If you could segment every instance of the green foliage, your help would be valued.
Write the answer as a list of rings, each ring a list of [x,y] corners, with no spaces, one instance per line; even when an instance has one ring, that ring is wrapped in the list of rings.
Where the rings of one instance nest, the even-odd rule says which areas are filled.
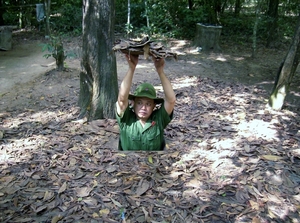
[[[51,36],[49,42],[45,44],[41,44],[43,53],[44,52],[46,51],[49,52],[43,55],[43,56],[48,59],[49,57],[53,57],[55,59],[57,67],[59,70],[63,70],[64,68],[64,62],[67,57],[73,57],[74,55],[74,53],[67,53],[64,49],[63,43],[62,39],[63,35],[58,35],[60,36]]]
[[[3,19],[5,24],[10,24],[14,25],[18,24],[18,14],[20,14],[16,11],[12,12],[5,12],[3,15]]]
[[[176,37],[192,39],[195,35],[196,25],[198,23],[204,23],[206,16],[206,14],[203,8],[201,7],[200,7],[194,10],[190,10],[186,8],[183,11],[183,16],[182,14],[181,19],[178,20],[178,26],[177,24],[178,29],[176,30],[174,30],[174,34]]]
[[[63,54],[64,54],[63,48],[61,48],[58,46],[62,44],[62,41],[60,37],[51,36],[49,42],[45,44],[41,44],[42,48],[42,52],[43,52],[47,51],[48,53],[42,56],[48,59],[49,57],[58,58],[58,55]]]
[[[124,34],[133,33],[133,37],[143,34],[154,36],[160,36],[189,39],[195,38],[196,23],[209,23],[211,20],[211,15],[214,8],[214,1],[193,0],[193,5],[192,9],[188,8],[188,0],[130,0],[131,7],[130,24],[127,24],[128,0],[115,0],[115,23],[116,31]],[[240,41],[251,41],[255,19],[255,13],[256,1],[241,0],[241,10],[239,15],[234,15],[235,0],[221,1],[224,10],[219,15],[219,22],[223,26],[222,35],[239,38]],[[76,36],[82,34],[82,0],[60,0],[51,5],[51,12],[50,25],[52,31],[71,34]],[[299,0],[280,0],[278,26],[276,31],[280,34],[280,38],[288,39],[293,36],[298,14],[300,10]],[[10,0],[6,0],[3,4],[6,8],[2,14],[5,24],[12,25],[18,25],[21,20],[19,16],[24,15],[25,7],[20,7],[20,2]],[[268,8],[268,1],[261,1],[262,5],[260,7],[261,14],[258,26],[257,35],[258,41],[265,41],[268,34],[267,30],[269,19],[266,15]],[[39,3],[32,0],[26,0],[25,4],[34,5],[25,9],[31,11],[31,18],[33,21],[28,23],[42,30],[43,22],[38,23],[35,18],[35,8],[34,4]],[[149,22],[149,26],[147,26],[147,18]]]
[[[59,32],[65,32],[63,33],[71,32],[75,35],[80,35],[82,32],[82,8],[75,5],[69,4],[64,4],[59,8],[55,11],[52,12],[53,14],[50,21],[51,21],[51,28]]]
[[[131,24],[126,23],[125,26],[125,30],[127,34],[132,33],[133,29],[133,25]]]
[[[126,22],[127,24],[127,6],[126,1],[122,0],[116,0],[115,9],[115,26],[117,31],[120,32],[124,32],[126,27],[125,26]]]
[[[82,0],[60,0],[56,1],[52,0],[52,1],[57,3],[58,4],[53,4],[52,8],[56,10],[61,7],[65,5],[68,5],[69,4],[75,7],[76,8],[81,8],[82,6]]]
[[[143,2],[139,3],[132,3],[131,6],[131,13],[132,11],[131,18],[131,23],[133,27],[140,27],[144,25],[146,25],[145,8],[145,6]],[[126,9],[126,14],[127,12],[127,7]]]
[[[50,16],[51,29],[58,31],[67,32],[71,33],[74,35],[80,35],[82,32],[82,0],[60,0],[55,2],[55,4],[51,4],[51,18]],[[21,3],[17,1],[6,0],[3,4],[4,8],[2,16],[5,24],[12,25],[17,25],[23,28],[26,26],[33,26],[30,28],[39,28],[44,25],[43,22],[38,23],[36,19],[36,9],[35,4],[39,3],[39,1],[28,0]],[[23,8],[19,6],[23,4]],[[51,2],[54,3],[54,1]]]
[[[221,23],[223,27],[222,32],[223,35],[228,36],[242,36],[249,37],[252,35],[253,31],[253,26],[255,19],[255,15],[248,15],[236,17],[232,14],[227,14],[222,17]]]
[[[237,41],[248,42],[252,41],[253,29],[254,24],[255,20],[255,14],[242,14],[238,17],[236,17],[232,14],[224,13],[221,20],[222,27],[223,25],[222,34],[224,36],[229,37],[232,39],[236,39]],[[281,16],[278,20],[278,26],[277,31],[280,39],[284,40],[293,37],[294,31],[296,26],[297,18],[295,17],[291,17]],[[262,13],[260,16],[257,33],[257,37],[258,41],[265,42],[267,38],[268,32],[267,26],[270,19]]]
[[[290,17],[286,16],[288,17],[280,17],[278,23],[278,29],[280,34],[281,32],[282,37],[286,39],[286,38],[290,38],[294,36],[295,28],[297,24],[297,18],[295,17]]]
[[[171,0],[130,0],[131,6],[131,23],[130,30],[137,36],[143,34],[154,36],[160,36],[191,39],[195,37],[196,23],[211,23],[212,19],[212,11],[214,7],[213,1],[193,1],[193,6],[192,10],[188,8],[188,0],[179,0],[175,1]],[[239,41],[251,41],[253,33],[253,28],[255,21],[255,5],[253,1],[241,1],[242,10],[238,16],[233,14],[236,0],[228,0],[223,10],[219,15],[219,23],[223,26],[222,35],[239,39]],[[283,37],[292,36],[295,26],[296,17],[289,17],[285,15],[297,15],[299,12],[299,7],[298,0],[283,0],[279,8],[280,18],[278,21],[278,31]],[[260,9],[261,13],[258,26],[257,37],[259,41],[265,41],[268,34],[268,25],[269,19],[265,14],[268,9],[268,1],[263,1]],[[116,0],[116,25],[118,32],[121,26],[123,31],[128,31],[128,27],[124,26],[127,22],[127,1],[121,0]],[[148,28],[146,16],[148,16],[149,22]],[[225,4],[223,0],[221,4]],[[146,4],[148,8],[146,9]]]

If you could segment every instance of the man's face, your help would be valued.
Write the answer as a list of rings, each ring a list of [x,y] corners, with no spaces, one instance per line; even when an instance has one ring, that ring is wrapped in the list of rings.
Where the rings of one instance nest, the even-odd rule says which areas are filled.
[[[147,98],[143,97],[136,97],[134,101],[134,111],[138,118],[143,121],[147,121],[148,119],[151,115],[155,106],[154,100],[152,99]]]

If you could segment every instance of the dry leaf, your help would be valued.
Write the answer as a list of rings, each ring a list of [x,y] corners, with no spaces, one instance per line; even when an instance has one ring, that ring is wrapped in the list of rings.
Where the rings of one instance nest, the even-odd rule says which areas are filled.
[[[252,200],[249,200],[249,202],[252,208],[256,210],[259,210],[260,208],[258,203]]]
[[[151,219],[149,218],[149,214],[144,207],[142,207],[142,211],[143,211],[145,216],[145,220],[146,222],[150,222]]]
[[[58,192],[58,194],[60,194],[64,192],[66,190],[67,186],[67,183],[66,180],[60,188]]]
[[[59,215],[58,216],[54,216],[51,221],[51,223],[56,223],[60,221],[63,217]]]
[[[50,191],[46,191],[44,195],[44,196],[43,200],[46,201],[52,199],[54,196],[54,192]]]
[[[117,167],[115,166],[110,166],[105,170],[109,173],[111,173],[117,170]]]
[[[155,190],[159,192],[164,192],[168,191],[168,188],[164,187],[156,187]]]
[[[100,216],[107,216],[110,212],[110,210],[108,209],[101,209],[99,212]]]
[[[114,204],[115,205],[119,207],[120,208],[122,208],[122,205],[117,201],[112,198],[111,199],[111,200]]]
[[[260,219],[258,217],[254,217],[252,220],[252,223],[261,223]]]
[[[78,161],[74,158],[71,158],[69,164],[71,166],[75,166],[77,162]]]
[[[76,196],[79,197],[85,197],[89,196],[89,195],[93,188],[85,187],[81,187],[83,188],[77,188],[75,189],[76,193]]]
[[[140,184],[136,190],[136,195],[139,196],[140,196],[146,192],[150,187],[150,183],[147,181],[143,181],[141,185]]]
[[[283,159],[283,157],[274,155],[261,155],[261,158],[266,160],[273,161],[278,161]]]
[[[83,202],[89,206],[94,207],[96,206],[98,202],[96,202],[98,201],[94,198],[89,197],[91,198],[86,198],[82,200]]]
[[[110,184],[115,184],[119,181],[118,180],[117,178],[112,178],[114,179],[111,179],[107,182]]]
[[[47,205],[43,205],[41,206],[36,209],[35,210],[36,214],[37,213],[44,211],[46,208],[47,210]]]
[[[99,218],[99,214],[95,212],[92,214],[93,218]]]

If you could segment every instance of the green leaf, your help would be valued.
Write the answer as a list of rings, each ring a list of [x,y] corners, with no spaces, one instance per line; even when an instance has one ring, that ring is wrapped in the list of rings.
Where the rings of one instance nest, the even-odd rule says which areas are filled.
[[[149,155],[148,158],[148,162],[152,164],[153,164],[153,159],[151,155]]]

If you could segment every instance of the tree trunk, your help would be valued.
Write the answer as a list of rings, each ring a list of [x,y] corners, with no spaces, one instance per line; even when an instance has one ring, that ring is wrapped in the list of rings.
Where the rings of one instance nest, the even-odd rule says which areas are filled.
[[[127,20],[126,29],[127,37],[129,38],[131,32],[132,32],[131,17],[131,5],[130,0],[128,0],[127,5],[127,11],[128,9],[127,14]]]
[[[218,18],[219,4],[219,0],[215,0],[211,1],[208,2],[210,2],[207,6],[209,10],[209,24],[211,25],[215,25],[219,24]]]
[[[227,0],[225,0],[222,5],[221,11],[222,15],[227,7]]]
[[[147,0],[144,0],[145,8],[145,12],[146,20],[147,28],[150,28],[149,18],[148,13],[148,5]]]
[[[238,17],[240,13],[241,7],[241,0],[236,0],[235,3],[235,16]]]
[[[214,9],[217,14],[221,13],[222,7],[222,1],[220,0],[214,0]]]
[[[50,29],[50,14],[51,0],[44,0],[45,8],[45,13],[46,21],[45,26],[46,24],[45,35],[46,37],[50,37],[51,32]]]
[[[60,38],[59,39],[56,46],[56,58],[55,56],[57,68],[59,71],[63,71],[64,69],[64,62],[66,58],[65,54],[64,53],[64,49],[63,44]]]
[[[114,52],[112,51],[114,40],[114,25],[115,9],[114,0],[99,1],[97,0],[84,0],[83,9],[83,35],[82,70],[80,74],[80,90],[79,103],[81,110],[80,117],[87,115],[89,121],[97,119],[111,118],[115,117],[114,109],[117,98],[118,88],[117,75],[116,60]]]
[[[273,1],[269,1],[269,7],[267,13],[269,20],[267,30],[268,28],[268,35],[267,40],[266,47],[270,47],[277,39],[278,37],[278,33],[277,35],[276,31],[278,24],[278,12],[279,0],[271,0]]]
[[[256,17],[253,29],[253,33],[252,48],[252,58],[255,58],[256,56],[257,40],[257,30],[258,24],[260,17],[260,9],[261,5],[260,4],[260,0],[257,0],[257,4],[255,13]]]
[[[188,0],[188,4],[189,10],[193,10],[193,1],[192,0]]]
[[[3,13],[4,15],[5,9],[3,8],[3,4],[2,0],[0,0],[0,26],[3,26],[4,24]]]
[[[131,6],[130,0],[128,0],[127,7],[128,11],[127,12],[127,24],[130,24],[130,18],[131,10],[130,12]]]
[[[299,63],[300,55],[300,16],[299,18],[298,25],[291,45],[289,50],[286,56],[284,61],[279,68],[272,92],[269,99],[269,104],[273,109],[278,110],[282,109],[282,107],[284,103],[285,98],[289,90],[290,85]]]

